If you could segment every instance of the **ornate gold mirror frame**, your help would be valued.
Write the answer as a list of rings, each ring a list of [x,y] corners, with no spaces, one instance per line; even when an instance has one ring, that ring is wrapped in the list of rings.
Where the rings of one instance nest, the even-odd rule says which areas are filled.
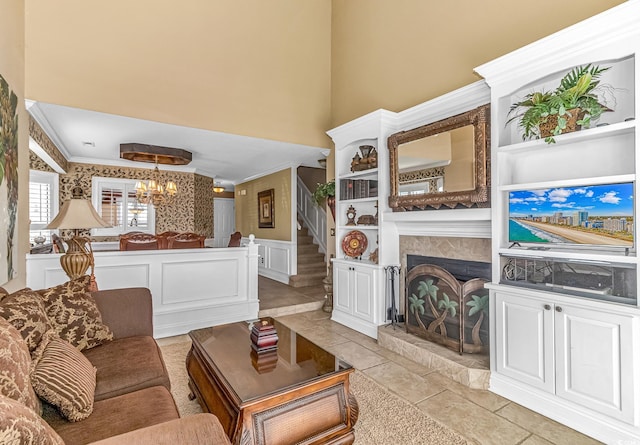
[[[388,146],[390,157],[390,187],[389,206],[395,211],[406,211],[432,209],[438,209],[444,206],[448,208],[455,208],[490,207],[490,106],[487,104],[470,111],[413,129],[399,132],[392,135],[388,138]],[[474,154],[473,165],[473,188],[466,190],[447,192],[445,183],[445,191],[416,194],[400,194],[399,147],[404,144],[435,135],[452,131],[469,125],[473,126],[473,150]]]

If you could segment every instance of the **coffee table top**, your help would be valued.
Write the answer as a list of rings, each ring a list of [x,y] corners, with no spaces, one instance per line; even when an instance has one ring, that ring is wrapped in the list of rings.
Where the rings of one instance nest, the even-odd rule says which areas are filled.
[[[306,383],[329,374],[352,369],[349,365],[286,326],[270,318],[262,318],[275,326],[278,336],[277,351],[258,355],[252,350],[250,336],[251,325],[245,321],[195,330],[189,333],[193,343],[193,347],[199,351],[218,377],[224,380],[225,386],[233,391],[242,403]]]

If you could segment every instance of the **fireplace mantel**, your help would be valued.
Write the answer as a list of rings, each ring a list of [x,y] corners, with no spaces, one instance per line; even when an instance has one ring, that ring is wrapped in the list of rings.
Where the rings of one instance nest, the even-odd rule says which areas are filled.
[[[422,236],[435,236],[481,238],[491,238],[491,212],[489,208],[475,209],[430,210],[406,212],[388,212],[384,214],[384,221],[394,224],[399,235]]]

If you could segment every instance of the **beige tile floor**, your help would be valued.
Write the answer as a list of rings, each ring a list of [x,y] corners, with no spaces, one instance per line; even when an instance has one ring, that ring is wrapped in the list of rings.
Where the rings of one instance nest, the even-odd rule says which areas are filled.
[[[277,317],[280,321],[295,329],[303,335],[347,362],[394,393],[416,406],[435,419],[455,430],[475,443],[493,445],[587,445],[601,443],[488,391],[472,389],[455,382],[433,370],[418,364],[380,346],[371,338],[330,320],[330,315],[319,309],[324,301],[324,291],[322,287],[294,289],[263,277],[259,281],[260,315]],[[416,390],[415,380],[422,382]],[[409,391],[408,382],[413,382]]]

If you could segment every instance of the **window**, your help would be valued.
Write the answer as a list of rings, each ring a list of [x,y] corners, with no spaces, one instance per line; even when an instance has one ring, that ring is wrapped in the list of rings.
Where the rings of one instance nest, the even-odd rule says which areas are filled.
[[[44,236],[47,242],[51,242],[51,234],[56,231],[44,229],[57,214],[58,210],[58,174],[34,170],[30,170],[29,179],[29,216],[30,222],[29,233],[30,243],[34,243],[34,238],[40,236]]]
[[[132,231],[139,231],[151,233],[155,233],[155,216],[153,207],[137,203],[135,189],[136,180],[94,177],[92,181],[92,202],[98,213],[105,222],[109,223],[113,227],[107,228],[93,229],[92,234],[98,236],[116,235]]]

